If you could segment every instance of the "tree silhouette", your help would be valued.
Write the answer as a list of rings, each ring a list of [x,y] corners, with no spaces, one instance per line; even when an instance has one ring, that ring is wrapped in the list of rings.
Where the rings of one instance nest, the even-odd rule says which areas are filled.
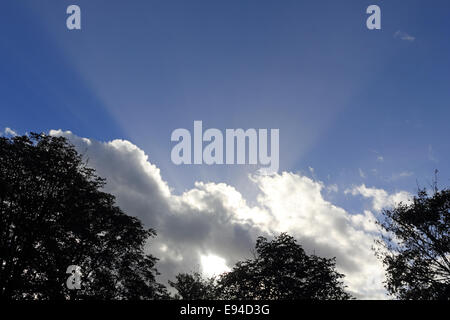
[[[181,273],[176,276],[176,281],[169,281],[169,284],[179,292],[175,296],[176,299],[194,300],[207,300],[216,299],[217,297],[214,279],[204,279],[200,273],[196,272],[190,274],[186,273]]]
[[[144,253],[143,248],[148,238],[156,235],[153,230],[145,230],[138,219],[128,216],[117,207],[113,196],[101,191],[105,181],[94,174],[94,170],[87,167],[75,149],[63,137],[53,137],[42,134],[31,134],[27,136],[0,139],[0,299],[154,299],[168,297],[165,287],[155,281],[157,258]],[[80,290],[67,290],[66,280],[70,275],[65,273],[70,264],[79,266],[82,274]]]
[[[382,260],[387,269],[386,274],[387,278],[386,287],[390,293],[400,299],[426,300],[445,299],[450,299],[450,240],[449,236],[450,224],[450,190],[439,191],[435,188],[433,196],[429,196],[425,190],[419,190],[418,194],[409,205],[401,203],[393,209],[383,211],[383,219],[378,223],[386,233],[378,243],[382,245],[382,249],[378,250],[377,254]]]
[[[341,281],[343,275],[335,271],[335,260],[318,257],[314,255],[307,255],[301,246],[297,244],[295,238],[283,233],[271,241],[263,237],[259,237],[256,244],[255,258],[237,263],[231,271],[220,276],[218,282],[218,290],[224,299],[236,299],[297,300],[301,299],[320,300],[336,300],[351,299],[350,295],[344,291],[344,286]]]

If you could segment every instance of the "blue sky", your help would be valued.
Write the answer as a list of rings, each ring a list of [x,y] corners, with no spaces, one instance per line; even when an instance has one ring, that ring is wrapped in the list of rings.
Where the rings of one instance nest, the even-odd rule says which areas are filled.
[[[143,149],[161,170],[163,177],[179,192],[192,186],[195,180],[229,182],[247,193],[246,174],[254,168],[235,166],[174,166],[170,160],[170,133],[178,127],[192,130],[193,120],[202,120],[205,128],[280,128],[280,171],[302,172],[309,175],[312,166],[316,179],[345,188],[362,183],[391,191],[403,189],[414,192],[416,185],[429,186],[435,169],[439,169],[441,186],[450,185],[449,145],[450,87],[450,3],[446,1],[236,1],[96,1],[5,0],[1,3],[0,106],[2,113],[0,128],[9,127],[20,133],[57,129],[70,130],[79,135],[104,141],[117,138],[128,139]],[[82,31],[68,31],[65,26],[66,9],[69,4],[78,4],[82,11]],[[370,31],[366,28],[366,8],[372,4],[380,5],[382,12],[382,30]],[[343,195],[336,202],[343,203],[347,200]],[[401,35],[410,35],[409,40],[403,40]]]

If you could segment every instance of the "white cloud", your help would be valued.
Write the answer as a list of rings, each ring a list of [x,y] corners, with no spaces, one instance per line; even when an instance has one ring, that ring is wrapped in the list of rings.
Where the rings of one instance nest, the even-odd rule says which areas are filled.
[[[376,218],[372,212],[368,210],[365,210],[363,215],[352,215],[351,218],[355,226],[359,226],[362,230],[364,230],[368,232],[372,232],[376,233],[378,231],[376,223]]]
[[[407,171],[401,171],[403,172],[392,174],[392,176],[387,180],[390,181],[396,181],[403,178],[407,178],[413,176],[414,174],[413,172]]]
[[[398,30],[400,31],[395,32],[394,37],[394,38],[398,38],[402,40],[410,42],[414,42],[416,38],[413,36],[412,36],[405,32]]]
[[[13,129],[12,129],[8,127],[7,126],[4,130],[3,135],[6,136],[17,136],[16,130],[15,132]],[[1,133],[0,136],[2,135]]]
[[[394,194],[388,194],[384,189],[370,188],[366,187],[364,183],[362,185],[354,187],[353,189],[348,189],[344,192],[347,194],[357,195],[361,195],[366,198],[372,198],[372,209],[378,212],[385,208],[389,208],[394,206],[400,203],[400,202],[407,203],[412,199],[412,195],[409,193],[404,191],[400,191]]]
[[[159,236],[149,244],[149,250],[160,259],[158,267],[162,275],[161,280],[173,279],[176,273],[201,269],[205,272],[223,270],[233,265],[236,261],[249,258],[257,236],[271,236],[285,231],[294,236],[307,251],[325,257],[336,257],[338,270],[346,275],[345,280],[350,292],[360,298],[385,298],[385,292],[383,287],[384,271],[381,264],[375,257],[372,248],[377,233],[373,215],[369,210],[355,216],[323,199],[322,192],[335,188],[331,185],[328,189],[323,183],[298,174],[286,172],[269,176],[253,175],[249,180],[260,190],[255,205],[250,205],[242,194],[232,186],[222,183],[195,182],[195,187],[179,195],[174,194],[162,177],[158,168],[149,162],[148,157],[143,151],[128,141],[118,140],[105,143],[79,137],[69,132],[51,131],[51,135],[66,136],[89,160],[89,165],[96,169],[99,175],[107,178],[106,191],[115,195],[119,206],[128,214],[139,217],[147,226],[157,230]],[[352,191],[374,199],[374,209],[378,209],[387,201],[395,201],[402,197],[402,193],[390,196],[382,190],[366,188],[364,185]]]
[[[339,188],[336,184],[332,184],[332,185],[327,186],[327,189],[328,193],[333,193],[331,192],[335,193],[339,192]]]

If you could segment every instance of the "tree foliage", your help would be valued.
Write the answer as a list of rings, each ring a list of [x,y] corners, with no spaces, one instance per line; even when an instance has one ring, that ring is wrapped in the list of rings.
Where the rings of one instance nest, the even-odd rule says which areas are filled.
[[[439,191],[435,189],[434,195],[429,196],[426,190],[420,190],[411,204],[401,204],[390,210],[383,210],[383,220],[379,222],[386,235],[379,242],[384,248],[377,252],[387,269],[386,274],[387,278],[386,287],[391,294],[400,299],[424,299],[429,300],[450,299],[450,240],[449,236],[450,224],[450,190]]]
[[[145,230],[138,219],[128,216],[117,207],[113,196],[101,191],[105,181],[94,174],[94,170],[87,167],[78,153],[64,138],[39,134],[10,138],[0,138],[0,299],[144,299],[167,297],[164,287],[156,282],[155,257],[145,254],[143,249],[148,238],[156,235],[153,230]],[[82,275],[81,291],[69,291],[66,286],[68,265],[79,265]]]
[[[218,281],[218,289],[224,299],[244,299],[287,300],[309,299],[314,300],[338,300],[351,298],[349,294],[345,292],[342,281],[343,275],[338,273],[335,269],[335,260],[318,257],[314,255],[307,255],[301,246],[297,244],[295,238],[283,233],[271,241],[263,237],[259,237],[256,244],[255,258],[239,262],[235,265],[231,272],[222,275]]]
[[[176,299],[193,300],[209,300],[216,299],[217,297],[214,278],[208,279],[203,278],[201,274],[197,272],[191,273],[181,273],[177,275],[175,281],[169,281],[170,285],[177,290],[178,294],[174,295]]]

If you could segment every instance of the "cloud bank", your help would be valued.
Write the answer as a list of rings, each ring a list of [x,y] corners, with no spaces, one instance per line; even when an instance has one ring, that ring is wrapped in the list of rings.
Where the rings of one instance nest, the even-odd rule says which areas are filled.
[[[159,236],[150,242],[148,250],[159,258],[158,268],[162,275],[160,281],[165,283],[179,272],[201,271],[208,275],[227,270],[237,261],[251,257],[251,251],[258,236],[272,236],[282,232],[287,232],[294,236],[307,252],[326,257],[336,257],[338,270],[346,275],[345,282],[350,292],[357,297],[369,299],[387,298],[383,287],[384,271],[381,264],[375,257],[372,250],[377,231],[374,221],[378,210],[385,205],[390,205],[407,195],[403,193],[390,196],[383,190],[366,188],[365,184],[347,192],[355,195],[360,194],[373,200],[373,211],[365,211],[360,214],[353,214],[325,200],[321,194],[336,186],[326,186],[322,183],[301,175],[288,172],[266,176],[256,174],[249,177],[249,182],[255,185],[259,191],[256,201],[253,205],[234,187],[223,183],[212,183],[196,182],[194,188],[175,195],[161,176],[160,171],[140,148],[125,140],[102,142],[80,137],[68,131],[52,130],[49,134],[68,138],[96,170],[99,175],[107,179],[105,191],[115,195],[119,206],[128,214],[140,218],[146,226],[157,230]]]

